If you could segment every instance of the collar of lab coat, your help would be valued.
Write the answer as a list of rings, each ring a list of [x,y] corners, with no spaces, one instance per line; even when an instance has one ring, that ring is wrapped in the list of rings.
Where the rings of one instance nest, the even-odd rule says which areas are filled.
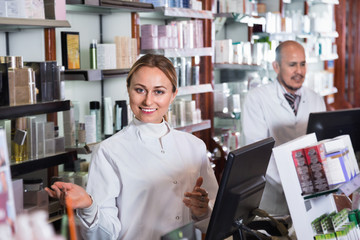
[[[168,131],[166,134],[159,138],[160,137],[154,137],[146,135],[141,133],[140,129],[137,127],[133,119],[133,121],[131,121],[128,127],[134,129],[134,132],[137,138],[141,140],[143,143],[150,142],[157,142],[162,139],[170,135],[171,132],[172,134],[173,129],[172,129],[167,121],[165,121],[165,124],[168,129]]]
[[[284,96],[284,92],[283,91],[282,86],[278,80],[276,79],[275,83],[276,87],[276,93],[280,101],[282,106],[288,108],[286,107],[290,107],[288,109],[292,111],[292,110],[289,105],[287,101]],[[301,98],[299,105],[303,102],[306,101],[306,95],[304,89],[303,91],[304,87],[303,85],[298,91],[299,91],[299,96],[300,94]]]

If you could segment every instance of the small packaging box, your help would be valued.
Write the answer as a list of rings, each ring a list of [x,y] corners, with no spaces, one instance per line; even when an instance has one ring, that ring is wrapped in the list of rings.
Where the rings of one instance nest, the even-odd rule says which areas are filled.
[[[141,37],[150,38],[158,37],[158,25],[148,24],[144,24],[146,25],[141,25]]]
[[[314,187],[312,179],[310,172],[309,166],[306,159],[304,149],[300,149],[292,151],[292,155],[296,170],[300,184],[302,190],[302,194],[310,194],[314,192]]]
[[[37,122],[35,123],[36,139],[37,144],[36,147],[36,156],[39,157],[43,157],[45,153],[45,133],[44,122]]]
[[[54,138],[50,139],[45,139],[45,155],[54,155],[55,153],[55,142]]]
[[[350,180],[351,180],[351,165],[348,153],[350,152],[347,150],[349,149],[345,148],[340,151],[332,153],[326,155],[326,164],[325,171],[327,179],[329,185],[335,185],[346,182]]]
[[[319,144],[314,145],[304,148],[305,154],[307,161],[308,166],[309,164],[310,173],[313,179],[314,188],[315,192],[324,191],[329,189],[329,186],[326,177],[325,171],[326,159],[324,145],[321,143],[317,143]]]
[[[114,44],[98,44],[97,47],[97,65],[98,69],[115,69],[116,67],[116,45]]]
[[[45,139],[53,139],[55,137],[54,126],[54,122],[46,122],[44,128],[45,126]]]
[[[65,152],[65,138],[63,137],[56,137],[55,139],[54,137],[55,145],[55,153]]]
[[[153,38],[148,37],[148,38],[141,37],[141,49],[158,49],[158,38],[156,37],[151,37]]]

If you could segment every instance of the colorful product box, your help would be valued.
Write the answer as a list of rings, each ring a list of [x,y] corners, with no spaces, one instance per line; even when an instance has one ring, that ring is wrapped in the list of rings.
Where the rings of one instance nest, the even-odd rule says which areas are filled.
[[[326,164],[325,171],[327,179],[329,185],[334,185],[346,182],[350,180],[351,178],[351,166],[348,154],[349,150],[346,148],[340,151],[332,153],[326,155],[327,161],[326,159]]]
[[[308,165],[309,165],[310,173],[313,179],[314,188],[315,192],[324,191],[329,189],[329,186],[326,177],[325,171],[326,159],[324,145],[321,143],[314,145],[304,148],[304,150]]]
[[[314,187],[312,179],[310,172],[309,166],[306,159],[304,149],[300,149],[292,151],[292,155],[296,170],[303,196],[305,194],[310,194],[314,192]]]

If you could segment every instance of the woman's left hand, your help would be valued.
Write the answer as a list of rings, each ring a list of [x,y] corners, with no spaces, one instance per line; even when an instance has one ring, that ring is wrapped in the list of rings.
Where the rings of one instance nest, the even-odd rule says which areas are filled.
[[[203,182],[203,178],[201,177],[200,176],[197,180],[192,192],[187,192],[184,194],[185,198],[184,197],[183,201],[187,207],[189,207],[194,217],[199,218],[203,217],[207,214],[209,210],[208,206],[209,200],[207,191],[205,189],[201,188],[201,186]]]

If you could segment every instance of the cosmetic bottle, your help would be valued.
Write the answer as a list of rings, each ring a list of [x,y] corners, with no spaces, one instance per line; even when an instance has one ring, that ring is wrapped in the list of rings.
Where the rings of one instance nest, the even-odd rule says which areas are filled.
[[[107,138],[113,135],[113,110],[112,101],[110,97],[105,97],[104,100],[104,132],[105,138]]]
[[[97,69],[97,40],[93,39],[91,44],[90,45],[90,52],[89,56],[90,60],[90,69]]]
[[[124,127],[128,125],[128,117],[126,100],[118,100],[120,101],[115,101],[115,131],[117,132],[124,128]]]
[[[96,141],[99,142],[101,141],[101,121],[100,106],[100,102],[96,101],[91,101],[90,104],[90,115],[95,115],[96,127]]]

